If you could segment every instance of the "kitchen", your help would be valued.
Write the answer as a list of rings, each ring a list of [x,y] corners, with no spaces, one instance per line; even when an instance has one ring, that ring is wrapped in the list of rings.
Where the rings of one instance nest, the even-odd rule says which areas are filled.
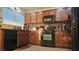
[[[0,23],[1,21],[0,26],[0,50],[3,51],[28,51],[26,50],[30,51],[40,51],[40,48],[42,52],[43,50],[44,52],[46,48],[47,50],[48,51],[56,51],[57,48],[57,51],[66,51],[64,50],[70,51],[79,50],[78,48],[79,43],[75,43],[78,42],[78,40],[75,35],[78,30],[74,28],[76,27],[74,23],[76,23],[77,23],[77,18],[75,17],[79,15],[74,11],[78,10],[78,8],[62,7],[59,8],[55,7],[57,8],[49,7],[17,7],[19,8],[13,7],[0,7]],[[76,21],[74,22],[74,19],[76,19]],[[33,50],[32,50],[31,46],[32,47],[33,47]],[[75,31],[73,30],[75,29]],[[36,46],[34,47],[32,46]],[[43,48],[44,46],[45,48]],[[29,49],[30,47],[31,49]],[[42,47],[43,49],[41,49]],[[77,34],[78,36],[78,33]],[[73,35],[75,36],[72,36]]]

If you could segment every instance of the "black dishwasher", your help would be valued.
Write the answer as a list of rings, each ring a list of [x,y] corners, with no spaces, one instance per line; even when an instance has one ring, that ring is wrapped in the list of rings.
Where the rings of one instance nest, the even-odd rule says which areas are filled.
[[[8,51],[15,49],[17,46],[17,31],[15,30],[4,29],[4,49]]]

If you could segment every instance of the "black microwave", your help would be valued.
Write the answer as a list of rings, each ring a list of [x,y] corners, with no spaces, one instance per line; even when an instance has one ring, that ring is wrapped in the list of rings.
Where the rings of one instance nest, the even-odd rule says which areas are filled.
[[[51,16],[44,16],[43,19],[43,23],[48,24],[53,24],[51,23],[55,22],[55,15]]]

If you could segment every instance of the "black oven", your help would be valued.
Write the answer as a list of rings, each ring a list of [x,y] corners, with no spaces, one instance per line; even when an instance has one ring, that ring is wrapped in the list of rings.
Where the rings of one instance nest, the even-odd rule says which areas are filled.
[[[44,32],[43,32],[41,40],[41,46],[51,47],[55,47],[55,32],[50,33]]]

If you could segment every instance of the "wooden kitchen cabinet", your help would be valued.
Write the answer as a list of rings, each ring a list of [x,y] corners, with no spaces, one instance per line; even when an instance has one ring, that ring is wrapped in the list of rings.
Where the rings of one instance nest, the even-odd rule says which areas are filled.
[[[30,31],[29,34],[29,43],[32,44],[36,45],[40,45],[39,34],[39,32],[37,31]]]
[[[32,13],[31,14],[31,23],[36,23],[36,12]]]
[[[67,32],[65,32],[59,31],[61,32],[58,31],[56,32],[55,33],[55,46],[57,47],[70,48],[71,46],[71,37],[67,35]]]
[[[21,30],[17,32],[17,47],[24,46],[22,45],[27,45],[29,42],[29,31]]]
[[[40,37],[39,34],[40,36],[39,31],[36,31],[36,45],[40,45],[41,44],[40,41],[41,41],[39,37]]]
[[[25,16],[25,24],[30,24],[31,22],[31,14],[30,13],[26,13]]]
[[[56,15],[56,9],[51,9],[53,10],[49,10],[43,11],[43,16],[47,16]]]
[[[45,10],[47,11],[43,11],[43,16],[49,16],[50,12],[49,10]]]
[[[56,15],[56,9],[53,9],[49,11],[49,15],[51,16],[52,15]]]
[[[66,21],[70,19],[68,19],[69,13],[67,8],[59,8],[58,10],[57,8],[56,15],[56,21]]]
[[[29,43],[32,44],[36,44],[36,35],[35,31],[30,31],[29,34]]]
[[[4,31],[0,29],[0,50],[3,50],[4,48],[4,35],[3,36],[4,33],[2,32]]]
[[[41,12],[37,12],[36,15],[36,19],[37,25],[39,23],[43,23],[43,13]]]

